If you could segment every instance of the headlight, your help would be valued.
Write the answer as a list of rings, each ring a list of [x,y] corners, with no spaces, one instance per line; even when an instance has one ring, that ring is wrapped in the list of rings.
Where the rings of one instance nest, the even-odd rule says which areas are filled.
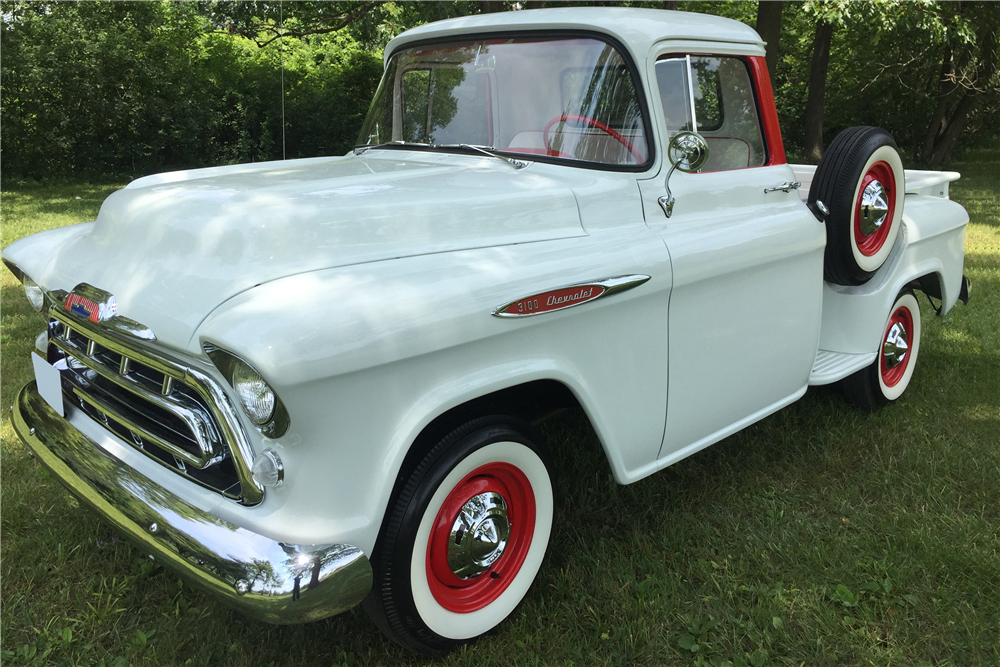
[[[272,438],[279,438],[286,432],[290,422],[288,414],[281,400],[260,374],[249,364],[235,355],[205,342],[203,348],[226,380],[233,388],[244,411],[265,436]]]
[[[245,410],[253,422],[259,425],[267,424],[271,419],[274,413],[276,398],[273,391],[256,371],[241,361],[235,364],[231,382]]]
[[[44,305],[44,292],[29,276],[23,275],[23,286],[28,300],[35,311],[41,311]]]

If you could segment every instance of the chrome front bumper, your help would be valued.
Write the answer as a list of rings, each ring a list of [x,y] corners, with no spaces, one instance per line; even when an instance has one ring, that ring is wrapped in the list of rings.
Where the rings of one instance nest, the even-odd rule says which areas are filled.
[[[321,619],[353,608],[367,595],[372,583],[372,569],[362,550],[350,545],[293,545],[278,542],[234,525],[196,507],[121,462],[51,409],[38,393],[33,381],[20,390],[11,412],[15,431],[39,460],[79,498],[89,504],[135,544],[173,572],[227,604],[256,619],[278,624],[300,623]]]

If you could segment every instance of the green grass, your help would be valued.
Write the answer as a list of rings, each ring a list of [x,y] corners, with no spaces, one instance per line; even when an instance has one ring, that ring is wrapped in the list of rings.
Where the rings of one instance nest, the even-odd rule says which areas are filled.
[[[441,661],[445,665],[685,665],[734,663],[760,665],[1000,665],[1000,222],[1000,162],[970,158],[952,195],[970,211],[965,268],[973,283],[973,302],[940,319],[926,308],[919,367],[904,399],[879,413],[865,414],[849,407],[834,388],[814,388],[800,402],[697,455],[626,488],[614,484],[593,433],[580,414],[564,414],[543,425],[560,471],[553,546],[525,602],[495,633]],[[381,636],[360,610],[306,626],[274,627],[251,622],[185,585],[128,545],[90,511],[85,511],[29,457],[12,432],[6,411],[2,422],[2,657],[4,665],[338,665],[421,664]],[[15,188],[2,195],[2,244],[31,232],[93,218],[112,186],[78,185]],[[4,269],[2,280],[2,406],[31,375],[28,353],[44,321],[28,307],[17,281]]]

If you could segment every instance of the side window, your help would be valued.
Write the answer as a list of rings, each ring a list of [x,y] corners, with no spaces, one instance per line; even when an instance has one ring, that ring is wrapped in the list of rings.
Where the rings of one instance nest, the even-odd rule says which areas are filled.
[[[659,60],[656,65],[657,81],[668,130],[672,133],[691,129],[691,115],[693,106],[696,130],[705,138],[709,148],[709,159],[702,171],[718,171],[760,166],[766,163],[766,152],[750,73],[743,59],[732,57],[691,56],[672,56]],[[693,102],[689,87],[689,71],[693,86]]]

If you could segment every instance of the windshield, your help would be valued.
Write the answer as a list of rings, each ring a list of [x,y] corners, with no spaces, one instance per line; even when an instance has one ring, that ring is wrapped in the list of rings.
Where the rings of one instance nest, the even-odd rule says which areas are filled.
[[[433,145],[466,144],[492,148],[504,152],[626,167],[644,165],[649,159],[647,139],[641,112],[642,107],[629,68],[617,49],[597,38],[539,38],[517,37],[417,46],[397,51],[391,58],[359,137],[359,144],[402,142]]]

